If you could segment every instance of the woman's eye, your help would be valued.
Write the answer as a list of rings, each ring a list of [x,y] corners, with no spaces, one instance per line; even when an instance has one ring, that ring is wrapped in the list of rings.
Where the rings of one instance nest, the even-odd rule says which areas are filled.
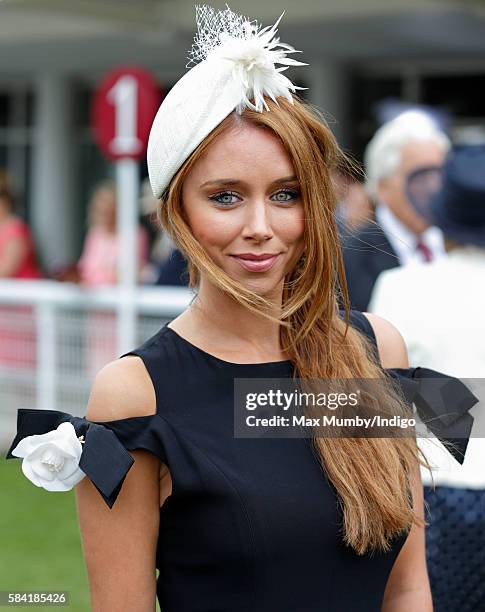
[[[225,205],[229,205],[234,204],[237,202],[232,199],[238,197],[237,195],[231,192],[222,192],[220,193],[215,195],[210,198],[210,200],[214,201],[219,204]]]
[[[276,201],[285,203],[286,202],[290,202],[295,199],[299,197],[299,192],[295,190],[293,190],[286,189],[280,191],[275,194],[276,200]]]
[[[209,198],[211,200],[222,206],[230,206],[237,203],[240,199],[238,195],[233,192],[226,191],[215,195]],[[291,202],[299,197],[299,191],[290,189],[279,190],[272,198],[274,202],[275,201],[283,203],[287,203]]]

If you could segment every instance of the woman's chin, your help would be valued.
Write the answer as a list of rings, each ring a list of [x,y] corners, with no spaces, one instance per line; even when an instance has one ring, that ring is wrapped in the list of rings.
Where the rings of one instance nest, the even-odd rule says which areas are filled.
[[[260,274],[260,275],[254,275],[254,278],[249,277],[233,276],[231,277],[241,284],[247,289],[262,297],[270,297],[275,294],[280,294],[281,289],[281,279],[268,275]],[[259,278],[255,277],[259,276]]]

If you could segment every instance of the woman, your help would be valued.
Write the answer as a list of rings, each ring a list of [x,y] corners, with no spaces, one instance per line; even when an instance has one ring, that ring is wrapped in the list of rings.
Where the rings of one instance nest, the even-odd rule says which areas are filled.
[[[13,197],[10,192],[3,190],[0,194],[0,278],[31,279],[41,278],[42,276],[36,260],[33,240],[27,224],[15,214]]]
[[[200,611],[349,612],[431,612],[432,606],[424,555],[423,503],[415,438],[301,438],[252,439],[234,436],[234,381],[241,378],[381,378],[386,392],[378,399],[384,411],[401,410],[402,399],[392,391],[383,368],[408,368],[406,350],[398,331],[384,320],[354,312],[349,327],[337,310],[337,288],[345,283],[335,221],[335,200],[330,173],[344,159],[329,129],[302,100],[288,97],[290,87],[279,71],[267,69],[275,27],[257,33],[228,8],[217,13],[204,6],[199,11],[198,57],[208,43],[207,24],[219,23],[233,37],[214,36],[222,45],[184,76],[165,98],[153,125],[148,152],[150,178],[164,227],[189,261],[190,285],[198,290],[190,307],[137,349],[104,367],[95,380],[85,419],[57,412],[23,411],[18,434],[12,445],[16,456],[24,456],[25,470],[39,486],[63,491],[77,485],[77,504],[94,610],[153,611],[156,596],[163,612]],[[79,466],[89,479],[60,464],[51,447],[45,463],[65,474],[65,484],[39,466],[38,438],[21,439],[28,433],[48,431],[51,442],[72,426],[83,448]],[[252,103],[240,97],[240,86],[251,82]]]
[[[107,180],[97,184],[93,191],[88,208],[88,221],[89,227],[78,266],[80,282],[84,287],[97,288],[116,284],[118,279],[118,268],[121,248],[116,228],[116,186],[113,181]],[[102,366],[107,364],[116,354],[116,315],[112,312],[89,312],[86,323],[86,363],[89,377],[91,381]],[[137,229],[137,250],[139,278],[148,260],[149,245],[147,231],[140,224]]]
[[[30,230],[27,224],[15,214],[15,204],[12,194],[6,190],[0,190],[0,279],[40,279],[42,275],[36,260],[34,244]],[[4,367],[29,368],[35,367],[36,343],[32,308],[28,306],[1,306],[0,311],[0,366]]]
[[[119,239],[116,230],[116,186],[112,181],[106,180],[97,185],[93,192],[89,206],[88,216],[89,228],[85,240],[81,257],[78,264],[81,283],[86,286],[93,287],[116,284],[118,276],[118,263],[120,251]],[[147,262],[149,246],[147,232],[140,224],[138,228],[137,239],[138,269],[140,274]]]

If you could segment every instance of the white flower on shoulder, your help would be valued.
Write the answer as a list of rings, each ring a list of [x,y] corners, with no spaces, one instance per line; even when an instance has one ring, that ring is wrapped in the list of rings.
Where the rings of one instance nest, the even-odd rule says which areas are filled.
[[[12,455],[23,458],[22,469],[24,475],[36,485],[50,491],[62,492],[70,490],[84,478],[85,474],[79,467],[79,463],[82,452],[82,444],[76,433],[74,426],[69,422],[63,422],[57,428],[45,434],[28,436],[22,439],[12,451]]]

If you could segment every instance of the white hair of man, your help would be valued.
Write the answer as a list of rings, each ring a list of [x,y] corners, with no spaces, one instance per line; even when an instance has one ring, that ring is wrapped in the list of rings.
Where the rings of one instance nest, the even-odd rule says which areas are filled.
[[[451,148],[451,141],[430,116],[420,111],[406,111],[379,128],[367,146],[364,155],[364,162],[366,174],[366,190],[371,197],[378,198],[378,185],[381,180],[390,176],[398,169],[401,161],[401,151],[408,144],[419,142],[434,142],[446,152]]]

